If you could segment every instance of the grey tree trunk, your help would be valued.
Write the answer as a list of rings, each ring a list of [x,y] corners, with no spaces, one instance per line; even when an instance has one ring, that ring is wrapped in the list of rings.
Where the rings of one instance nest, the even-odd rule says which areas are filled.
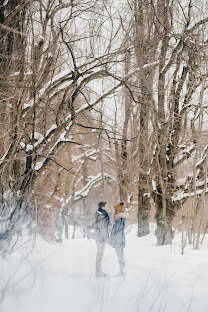
[[[138,234],[137,232],[138,237],[141,237],[149,234],[149,217],[150,205],[150,201],[149,196],[147,191],[148,187],[147,183],[146,185],[147,189],[144,187],[144,184],[142,185],[141,186],[139,182],[138,195],[138,214],[137,216],[138,220]]]
[[[155,234],[157,238],[157,246],[165,245],[170,244],[172,243],[173,233],[171,226],[172,225],[165,224],[165,222],[163,221],[158,221],[157,224],[157,228],[155,232]]]
[[[139,207],[138,208],[138,231],[137,233],[138,237],[142,237],[148,235],[149,233],[149,210],[145,210],[145,211]]]
[[[172,229],[172,222],[176,212],[178,208],[178,204],[171,201],[171,194],[168,194],[168,190],[165,198],[165,200],[160,187],[158,187],[157,190],[157,196],[156,194],[154,198],[156,205],[156,214],[155,216],[157,228],[155,232],[155,233],[157,240],[157,246],[171,244],[173,239],[174,233]]]

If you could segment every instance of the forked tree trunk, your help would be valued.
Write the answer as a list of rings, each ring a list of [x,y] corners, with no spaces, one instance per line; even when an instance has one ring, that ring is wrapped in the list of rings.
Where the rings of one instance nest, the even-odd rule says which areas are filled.
[[[177,204],[173,204],[171,200],[166,197],[166,200],[165,204],[166,206],[164,210],[164,200],[163,202],[162,197],[159,193],[156,196],[156,217],[155,215],[156,223],[157,227],[155,233],[157,240],[157,245],[159,246],[163,245],[172,244],[172,240],[174,235],[174,233],[172,229],[172,222],[177,208]]]

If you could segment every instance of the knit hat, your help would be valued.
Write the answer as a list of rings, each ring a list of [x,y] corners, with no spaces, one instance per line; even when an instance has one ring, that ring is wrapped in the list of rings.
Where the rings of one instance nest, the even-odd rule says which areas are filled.
[[[124,210],[124,202],[121,202],[119,203],[114,206],[115,212],[123,212]]]

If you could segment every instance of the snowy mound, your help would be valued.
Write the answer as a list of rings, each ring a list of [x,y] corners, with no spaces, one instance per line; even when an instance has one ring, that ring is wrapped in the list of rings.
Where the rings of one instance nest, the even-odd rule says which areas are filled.
[[[93,239],[82,238],[80,234],[78,239],[63,240],[63,244],[50,244],[38,237],[35,246],[29,253],[26,247],[18,249],[14,254],[4,258],[0,258],[1,271],[0,286],[1,295],[0,312],[59,312],[96,312],[100,311],[105,312],[130,312],[163,311],[172,312],[179,311],[206,312],[208,303],[206,287],[208,280],[207,262],[208,254],[208,244],[206,239],[201,251],[195,251],[188,245],[185,250],[185,255],[181,256],[181,238],[179,233],[172,246],[155,246],[156,240],[152,230],[150,235],[138,239],[136,235],[137,227],[133,225],[126,229],[126,246],[125,250],[126,266],[126,273],[124,277],[117,277],[118,265],[115,250],[109,246],[106,247],[103,262],[103,269],[107,274],[106,278],[95,279],[95,267],[96,245]]]

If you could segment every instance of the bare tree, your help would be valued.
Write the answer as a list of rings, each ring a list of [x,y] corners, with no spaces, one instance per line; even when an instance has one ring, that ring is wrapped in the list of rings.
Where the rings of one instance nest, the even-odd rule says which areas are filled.
[[[106,2],[100,1],[83,1],[82,3],[51,1],[20,2],[13,7],[9,7],[11,19],[6,18],[6,10],[1,18],[4,23],[5,50],[9,44],[10,33],[17,38],[15,42],[19,42],[17,37],[21,36],[23,43],[16,46],[13,41],[13,49],[7,56],[7,63],[3,62],[4,66],[8,68],[2,80],[1,95],[2,102],[6,108],[4,112],[7,118],[7,107],[11,112],[10,127],[6,127],[2,133],[2,138],[5,137],[0,163],[2,195],[1,199],[4,203],[6,191],[10,193],[17,203],[11,211],[7,211],[8,225],[14,212],[24,210],[22,206],[25,196],[32,195],[39,178],[49,163],[53,162],[60,167],[60,162],[57,158],[58,152],[65,144],[81,144],[71,139],[70,135],[77,118],[91,110],[99,103],[121,86],[123,82],[119,80],[101,94],[97,91],[96,82],[111,76],[111,68],[122,51],[119,46],[112,45],[112,39],[116,40],[117,32],[113,35],[110,29],[101,47],[99,45],[105,26],[112,27],[108,22],[110,18],[104,14]],[[21,19],[21,30],[14,22],[14,18],[20,19],[20,15],[25,17]],[[13,83],[13,90],[12,95],[9,91]],[[5,32],[9,34],[5,38]],[[6,52],[2,50],[4,57]]]
[[[173,236],[171,225],[176,212],[184,201],[176,197],[178,193],[177,182],[178,169],[195,152],[196,140],[195,135],[188,134],[198,121],[197,117],[200,110],[204,109],[204,102],[200,106],[196,101],[200,102],[199,90],[207,91],[203,84],[207,79],[206,61],[207,47],[206,41],[208,17],[201,15],[200,7],[193,1],[158,1],[149,2],[137,1],[127,1],[130,18],[122,25],[129,42],[133,43],[136,64],[141,70],[135,73],[135,80],[131,79],[131,85],[138,102],[139,115],[137,120],[139,132],[138,151],[139,155],[138,170],[139,174],[138,191],[138,203],[139,211],[138,216],[139,228],[138,235],[148,234],[148,213],[150,206],[150,192],[155,204],[157,228],[156,233],[158,245],[170,243]],[[193,111],[195,117],[191,121]],[[186,184],[179,187],[186,188]]]

